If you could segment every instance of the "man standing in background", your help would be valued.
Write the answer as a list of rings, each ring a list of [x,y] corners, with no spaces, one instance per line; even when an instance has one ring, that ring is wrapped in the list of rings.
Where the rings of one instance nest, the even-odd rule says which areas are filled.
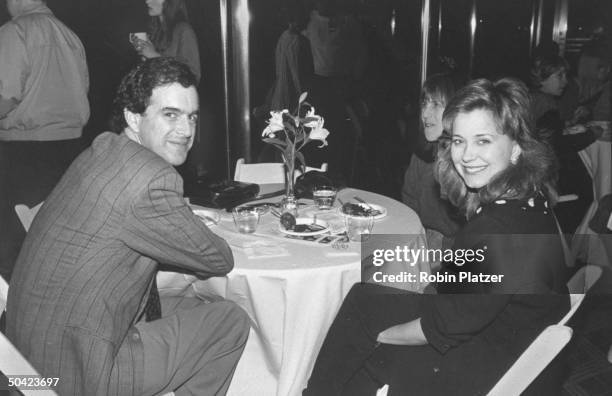
[[[77,35],[56,18],[44,0],[6,0],[8,11],[12,19],[0,27],[0,275],[8,280],[25,235],[24,231],[14,211],[15,204],[25,204],[32,207],[44,200],[81,149],[80,140],[83,128],[89,117],[89,106],[87,95],[89,80],[84,48]]]

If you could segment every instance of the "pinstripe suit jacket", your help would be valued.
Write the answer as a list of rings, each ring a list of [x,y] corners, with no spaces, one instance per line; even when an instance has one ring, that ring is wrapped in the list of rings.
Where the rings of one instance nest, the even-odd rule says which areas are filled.
[[[76,159],[46,201],[33,223],[19,256],[10,285],[7,310],[7,335],[44,377],[59,377],[58,391],[60,395],[136,395],[141,393],[143,378],[143,349],[139,334],[133,326],[143,309],[158,263],[165,263],[183,268],[205,277],[225,274],[233,268],[233,257],[225,241],[212,233],[190,210],[182,197],[182,180],[173,167],[151,151],[121,135],[103,133]]]

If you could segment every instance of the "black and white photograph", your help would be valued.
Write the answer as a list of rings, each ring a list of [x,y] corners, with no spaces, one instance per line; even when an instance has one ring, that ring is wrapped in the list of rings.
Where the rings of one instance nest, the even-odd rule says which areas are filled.
[[[213,396],[612,396],[612,1],[608,0],[0,0],[0,395],[98,396]]]

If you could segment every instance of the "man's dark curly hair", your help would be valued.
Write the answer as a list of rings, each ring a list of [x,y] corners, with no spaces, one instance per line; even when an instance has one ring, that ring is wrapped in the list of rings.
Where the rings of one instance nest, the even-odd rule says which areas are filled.
[[[124,115],[124,110],[126,109],[133,113],[141,114],[144,113],[149,104],[153,89],[162,86],[174,83],[178,83],[184,87],[197,86],[196,77],[190,70],[188,66],[172,58],[166,57],[159,57],[148,59],[131,70],[122,80],[114,100],[109,125],[111,130],[117,133],[123,132],[127,125]]]

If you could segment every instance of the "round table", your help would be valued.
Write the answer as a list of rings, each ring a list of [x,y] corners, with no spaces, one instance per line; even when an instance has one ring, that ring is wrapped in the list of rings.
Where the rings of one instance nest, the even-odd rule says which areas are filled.
[[[300,395],[305,386],[326,333],[344,298],[354,283],[361,281],[361,245],[358,241],[334,246],[312,242],[287,239],[278,229],[278,219],[271,214],[263,215],[255,234],[240,234],[236,231],[230,214],[223,212],[219,223],[211,227],[213,231],[227,240],[234,254],[235,268],[224,278],[214,278],[204,281],[196,281],[188,276],[174,274],[174,279],[158,280],[159,290],[193,288],[196,293],[215,293],[235,302],[245,310],[251,318],[252,330],[243,355],[238,365],[228,395],[259,394],[285,396]],[[342,189],[337,196],[345,202],[352,201],[357,196],[371,203],[381,205],[387,209],[387,216],[374,222],[373,234],[405,235],[414,249],[426,246],[425,232],[416,213],[402,203],[375,193],[352,189]],[[429,263],[419,262],[410,270],[429,273]],[[328,213],[318,212],[317,219],[340,214],[333,209]],[[426,284],[413,283],[413,291],[420,292]],[[300,209],[300,213],[309,213],[315,208]]]

